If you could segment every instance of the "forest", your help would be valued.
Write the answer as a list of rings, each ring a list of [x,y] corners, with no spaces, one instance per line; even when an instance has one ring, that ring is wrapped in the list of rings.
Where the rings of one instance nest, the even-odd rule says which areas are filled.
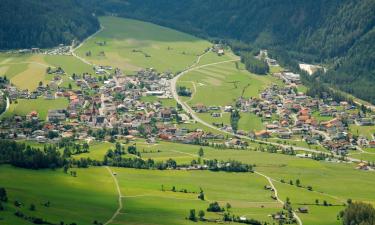
[[[0,7],[1,14],[0,27],[0,50],[12,49],[31,48],[33,47],[40,48],[54,47],[60,44],[70,45],[73,40],[82,40],[99,29],[99,23],[96,17],[90,12],[81,7],[76,6],[80,6],[79,1],[73,0],[56,0],[52,1],[34,0],[0,0]]]

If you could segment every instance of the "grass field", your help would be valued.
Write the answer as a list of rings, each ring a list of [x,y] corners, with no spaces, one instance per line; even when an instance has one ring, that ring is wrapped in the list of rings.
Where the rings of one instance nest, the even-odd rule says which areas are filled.
[[[48,110],[57,109],[65,109],[68,105],[68,100],[64,98],[59,98],[52,100],[47,100],[43,98],[38,98],[40,99],[22,99],[16,100],[19,102],[17,103],[13,102],[10,106],[8,110],[0,117],[8,117],[12,115],[26,115],[30,113],[31,111],[35,111],[38,112],[39,116],[40,119],[45,120],[47,116]]]
[[[63,81],[61,85],[63,87],[68,87],[70,83],[71,84],[73,89],[78,89],[74,81],[70,78],[74,73],[78,75],[82,75],[84,73],[88,73],[94,75],[92,76],[96,76],[94,72],[93,67],[89,65],[84,63],[78,59],[72,56],[58,55],[47,55],[43,58],[47,63],[55,67],[61,67],[66,72],[67,76],[62,77]]]
[[[104,222],[110,218],[117,207],[117,195],[112,177],[105,168],[76,169],[77,173],[77,178],[64,173],[60,170],[55,171],[49,170],[31,170],[19,169],[7,166],[0,166],[0,186],[6,188],[10,202],[5,205],[5,211],[0,213],[0,224],[9,224],[26,225],[31,223],[25,220],[20,219],[13,215],[16,210],[22,211],[25,215],[39,217],[58,225],[62,220],[67,224],[73,223],[82,224],[91,224],[95,220]],[[12,204],[17,200],[23,204],[19,209]],[[30,204],[36,205],[36,211],[29,211]],[[50,201],[50,207],[46,207],[42,205],[48,201]]]
[[[246,132],[251,131],[257,131],[262,130],[264,129],[264,125],[261,120],[261,118],[251,113],[242,113],[241,112],[240,117],[241,115],[238,126],[239,125],[238,129],[246,131]]]
[[[334,118],[335,117],[329,116],[321,116],[319,111],[314,112],[312,113],[312,117],[314,118],[319,122],[329,121],[330,120]]]
[[[193,36],[170,29],[149,23],[128,19],[109,17],[101,17],[100,21],[105,29],[88,41],[80,48],[76,51],[80,56],[97,65],[111,65],[128,72],[136,71],[142,68],[154,68],[160,72],[170,71],[175,72],[180,71],[194,63],[198,55],[202,54],[204,50],[212,46],[208,41],[193,37]],[[102,46],[96,44],[105,40],[106,44]],[[91,56],[86,58],[86,52],[91,51]],[[105,55],[98,55],[103,51]]]
[[[46,85],[54,76],[46,74],[47,67],[55,68],[58,67],[62,67],[67,74],[67,76],[62,76],[63,81],[61,86],[66,87],[70,84],[75,88],[76,88],[75,82],[68,78],[74,73],[78,74],[87,73],[93,73],[93,68],[72,56],[55,55],[27,54],[22,55],[18,54],[0,54],[0,76],[6,75],[10,79],[12,83],[20,89],[27,89],[31,91],[37,88],[41,80]]]
[[[0,76],[6,75],[14,85],[21,89],[35,90],[38,86],[38,85],[41,80],[44,84],[50,79],[46,74],[46,70],[49,65],[45,61],[43,55],[35,55],[27,54],[23,55],[13,54],[2,54],[5,58],[0,64]]]
[[[223,160],[233,159],[256,165],[255,169],[269,176],[275,180],[278,188],[280,187],[279,194],[284,201],[287,197],[291,198],[294,208],[297,208],[304,204],[309,204],[310,213],[302,216],[304,223],[313,225],[320,224],[340,224],[336,219],[336,215],[342,208],[341,204],[350,198],[375,204],[375,190],[372,188],[375,184],[375,174],[371,172],[367,172],[354,169],[355,165],[351,164],[341,164],[325,162],[321,162],[308,159],[301,159],[296,157],[279,154],[274,154],[245,150],[219,150],[208,147],[204,147],[204,158]],[[150,145],[138,142],[137,147],[144,159],[151,158],[157,161],[164,161],[171,158],[175,159],[178,163],[188,163],[193,159],[197,159],[198,146],[187,145],[161,142],[156,144]],[[312,191],[287,184],[278,183],[282,178],[288,183],[291,179],[294,183],[299,178],[303,187],[312,186],[314,191]],[[319,199],[321,203],[325,200],[332,204],[341,205],[329,207],[315,206],[315,199]],[[149,153],[141,153],[144,151]]]
[[[280,205],[269,197],[271,192],[264,190],[263,186],[267,184],[267,180],[260,176],[251,173],[233,174],[221,172],[197,171],[151,171],[114,168],[124,197],[123,201],[125,206],[123,210],[124,215],[116,219],[114,224],[161,224],[166,225],[195,224],[185,219],[188,215],[190,209],[202,210],[206,209],[209,203],[213,201],[217,201],[224,206],[228,201],[232,206],[232,213],[238,215],[249,215],[249,218],[255,218],[264,221],[270,221],[267,215],[280,209]],[[201,201],[197,197],[201,187],[205,194],[206,201]],[[188,193],[174,192],[170,191],[174,185],[177,190],[184,189],[195,193]],[[206,212],[206,218],[220,218],[222,216]],[[162,184],[165,191],[161,190]],[[235,188],[236,192],[232,192]],[[263,204],[264,208],[260,208]]]
[[[185,86],[189,88],[193,91],[192,97],[187,99],[182,99],[191,106],[195,106],[197,104],[203,104],[207,106],[219,106],[234,105],[235,101],[240,97],[257,97],[261,90],[272,84],[277,84],[282,85],[280,81],[270,75],[263,76],[251,74],[247,71],[242,69],[243,65],[239,62],[230,62],[221,64],[212,65],[194,70],[186,74],[178,80],[178,86]],[[260,130],[264,128],[264,126],[260,118],[252,114],[248,114],[242,113],[239,123],[239,129],[246,131]],[[222,117],[216,118],[207,113],[201,113],[197,115],[208,123],[223,123],[228,125],[230,122],[228,113],[223,113]],[[216,61],[217,62],[224,61],[219,58],[208,54],[210,62]]]
[[[74,156],[74,158],[89,158],[95,160],[102,161],[105,155],[109,149],[114,149],[114,145],[113,143],[105,142],[94,142],[89,144],[89,153],[84,153],[77,155]]]
[[[372,136],[375,135],[375,126],[360,126],[352,124],[352,125],[349,126],[349,130],[355,135],[362,135],[367,138],[371,140],[375,137]]]
[[[192,106],[198,103],[202,103],[208,106],[211,105],[222,106],[229,105],[233,105],[235,100],[243,94],[244,97],[258,96],[259,92],[272,83],[277,83],[278,81],[270,75],[264,76],[255,75],[243,70],[236,68],[236,62],[229,62],[221,64],[204,67],[190,72],[185,75],[178,81],[178,85],[182,86],[187,82],[195,82],[197,90],[193,98],[189,103]]]

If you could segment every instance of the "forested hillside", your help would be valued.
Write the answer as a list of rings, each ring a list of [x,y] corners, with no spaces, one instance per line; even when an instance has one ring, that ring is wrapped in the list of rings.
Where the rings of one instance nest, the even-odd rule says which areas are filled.
[[[350,93],[375,103],[375,58],[375,28],[375,0],[307,0],[303,1],[295,0],[208,0],[204,1],[198,0],[156,0],[109,0],[96,2],[98,13],[108,12],[115,13],[121,16],[130,17],[146,20],[171,27],[201,36],[240,40],[252,45],[273,50],[277,54],[285,56],[284,61],[296,60],[314,63],[323,63],[332,70],[320,78],[322,80]],[[94,6],[93,1],[81,0]]]
[[[33,47],[50,47],[55,46],[61,43],[66,44],[70,44],[73,39],[82,39],[94,32],[99,28],[98,20],[87,10],[80,8],[76,0],[55,0],[51,1],[37,0],[0,0],[0,7],[1,16],[0,23],[0,49],[28,48]]]

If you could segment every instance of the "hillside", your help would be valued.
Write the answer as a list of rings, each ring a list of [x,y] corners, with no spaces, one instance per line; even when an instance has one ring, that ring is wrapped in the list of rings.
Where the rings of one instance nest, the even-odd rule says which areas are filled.
[[[73,39],[78,39],[80,40],[93,33],[99,28],[99,23],[95,17],[88,11],[76,6],[78,1],[72,0],[59,0],[51,1],[35,0],[31,1],[27,0],[2,0],[0,3],[0,9],[2,17],[0,21],[0,49],[30,48],[31,47],[51,47],[60,44],[70,44]]]
[[[201,36],[225,39],[236,39],[261,48],[273,49],[276,55],[287,55],[288,60],[284,59],[290,64],[295,60],[313,63],[323,63],[332,69],[325,76],[320,77],[326,82],[366,100],[374,102],[375,91],[372,87],[375,83],[375,64],[374,45],[375,37],[374,33],[375,17],[375,1],[371,0],[356,1],[352,0],[310,0],[304,1],[288,0],[284,1],[272,0],[224,0],[219,2],[214,0],[203,1],[193,0],[176,1],[170,0],[153,1],[149,0],[142,1],[128,0],[109,0],[107,1],[98,1],[96,6],[99,13],[110,12],[126,17],[131,17],[154,22],[163,25],[171,27]]]

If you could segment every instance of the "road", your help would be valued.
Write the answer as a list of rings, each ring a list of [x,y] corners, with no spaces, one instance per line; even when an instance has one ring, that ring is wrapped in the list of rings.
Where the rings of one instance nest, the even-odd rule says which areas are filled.
[[[113,222],[113,221],[120,213],[123,207],[122,200],[122,196],[120,188],[116,177],[112,171],[108,166],[105,167],[111,175],[114,181],[118,195],[118,207],[117,209],[110,219],[103,224],[106,225],[107,225]]]
[[[281,147],[286,148],[292,148],[295,150],[299,150],[312,153],[323,153],[320,151],[302,147],[288,145],[260,140],[253,139],[247,136],[235,134],[218,128],[207,122],[199,118],[191,107],[187,103],[182,101],[178,96],[176,88],[178,79],[187,73],[192,71],[206,67],[230,62],[239,61],[239,59],[228,60],[214,63],[207,64],[195,67],[194,65],[198,64],[201,58],[204,54],[200,56],[195,64],[182,72],[176,75],[170,82],[171,88],[171,92],[174,99],[181,105],[183,110],[189,114],[195,121],[215,130],[231,135],[234,135],[243,139],[249,140],[254,142],[266,144],[270,144]],[[347,157],[348,160],[352,162],[360,162],[361,160],[353,158]],[[341,156],[335,155],[336,159]]]
[[[95,65],[89,62],[85,59],[79,56],[75,53],[76,50],[80,48],[83,44],[104,30],[104,28],[102,25],[101,28],[93,34],[88,37],[84,40],[77,46],[74,49],[72,45],[70,48],[71,55],[75,57],[84,63],[89,65],[93,66]]]

